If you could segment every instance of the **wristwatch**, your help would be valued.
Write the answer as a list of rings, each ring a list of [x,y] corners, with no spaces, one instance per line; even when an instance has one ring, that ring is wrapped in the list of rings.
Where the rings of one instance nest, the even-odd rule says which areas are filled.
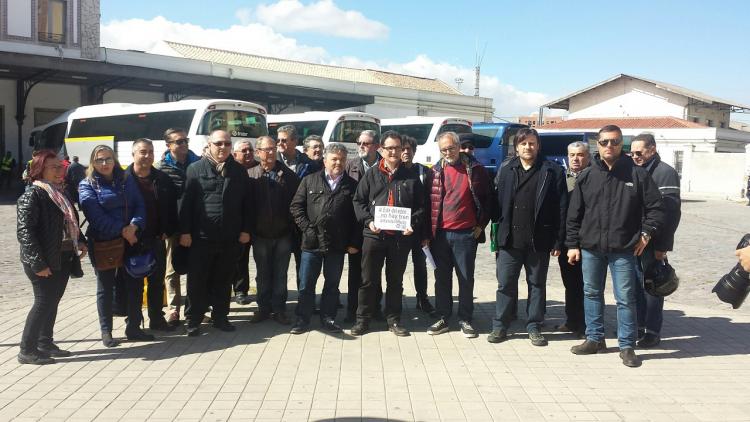
[[[641,236],[645,238],[647,242],[651,240],[651,235],[648,233],[644,231],[642,233],[641,231]]]

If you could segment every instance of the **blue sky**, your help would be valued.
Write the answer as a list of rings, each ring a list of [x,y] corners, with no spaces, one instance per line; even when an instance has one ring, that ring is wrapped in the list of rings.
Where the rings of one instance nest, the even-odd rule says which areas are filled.
[[[103,45],[150,50],[149,46],[137,48],[138,43],[149,43],[136,36],[138,25],[121,37],[124,25],[139,19],[148,22],[161,15],[168,24],[192,24],[207,30],[214,29],[201,39],[221,38],[224,30],[228,41],[235,34],[251,33],[253,38],[233,47],[232,41],[215,42],[230,49],[326,63],[379,68],[436,77],[453,84],[456,77],[463,77],[462,91],[472,93],[473,79],[471,75],[477,47],[486,48],[482,66],[482,95],[494,97],[498,115],[511,115],[534,111],[539,102],[553,99],[621,73],[628,73],[675,84],[744,104],[750,104],[750,84],[746,81],[750,63],[750,47],[746,30],[750,13],[750,1],[632,1],[628,2],[578,1],[574,2],[546,1],[507,2],[491,1],[375,1],[334,0],[311,1],[294,0],[258,2],[254,1],[224,0],[207,5],[206,1],[138,0],[121,1],[102,0]],[[176,30],[165,34],[165,38],[178,41],[197,31]],[[149,26],[142,29],[150,38],[159,37]],[[739,120],[750,121],[750,115],[734,115]],[[106,30],[115,20],[122,24]],[[244,27],[252,28],[252,32],[240,32]],[[197,43],[194,37],[183,42]]]

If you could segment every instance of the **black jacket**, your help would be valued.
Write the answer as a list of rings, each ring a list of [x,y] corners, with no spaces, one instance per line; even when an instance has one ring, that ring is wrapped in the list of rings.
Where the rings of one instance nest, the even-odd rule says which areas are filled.
[[[64,218],[63,213],[52,200],[44,189],[32,185],[26,189],[17,202],[17,237],[20,247],[20,256],[21,262],[28,265],[35,273],[48,268],[53,271],[59,271],[61,267],[61,258],[62,236],[64,224]],[[86,240],[82,233],[79,233],[78,243],[85,244]]]
[[[336,189],[332,191],[326,179],[325,171],[323,170],[303,178],[291,203],[291,212],[297,225],[301,232],[301,250],[344,253],[349,246],[358,248],[361,243],[361,230],[357,230],[357,223],[353,205],[353,198],[356,191],[357,182],[344,173],[337,184]]]
[[[185,163],[177,162],[172,156],[168,149],[167,151],[165,151],[161,161],[154,166],[170,177],[175,187],[177,200],[181,202],[185,187],[185,182],[187,175],[187,170],[190,165],[200,160],[199,156],[189,150],[187,158]]]
[[[664,224],[662,229],[652,239],[654,250],[659,251],[672,251],[674,244],[674,235],[678,227],[681,217],[680,179],[676,170],[669,165],[661,161],[660,157],[657,153],[648,163],[645,163],[644,168],[646,168],[657,186],[662,197],[662,206],[664,214]]]
[[[65,179],[66,191],[69,197],[78,204],[78,188],[80,181],[85,178],[85,167],[79,163],[74,161],[67,167]]]
[[[375,206],[387,206],[389,190],[393,193],[394,206],[411,208],[411,224],[414,231],[413,236],[424,236],[424,231],[422,226],[425,212],[424,206],[425,198],[424,188],[418,177],[402,165],[396,170],[390,182],[378,165],[365,173],[362,179],[360,179],[354,199],[354,206],[357,219],[364,227],[362,235],[372,238],[381,238],[388,235],[382,231],[377,234],[372,232],[369,228],[369,223],[374,221]],[[396,235],[401,235],[401,232],[396,232]]]
[[[273,239],[281,237],[289,233],[293,233],[296,227],[290,211],[290,205],[299,185],[300,181],[296,174],[280,161],[277,160],[273,170],[277,180],[275,181],[263,175],[264,171],[261,165],[248,169],[246,173],[250,176],[255,206],[255,217],[253,227],[253,233],[261,237]]]
[[[173,235],[179,231],[179,225],[177,203],[177,190],[171,178],[164,172],[152,166],[149,177],[154,187],[159,215],[160,231],[159,235],[165,235],[169,237]],[[133,163],[125,170],[133,177],[138,177],[134,174],[133,167]]]
[[[565,234],[565,219],[568,203],[566,181],[563,169],[556,163],[546,160],[533,164],[539,166],[538,182],[535,188],[534,221],[532,237],[534,249],[538,252],[547,253],[552,250],[562,250]],[[499,248],[511,248],[511,238],[513,211],[516,191],[518,185],[517,168],[521,166],[520,158],[514,157],[505,165],[501,166],[496,178],[497,200],[497,217],[499,225],[496,234],[496,243]]]
[[[624,154],[619,157],[610,171],[597,153],[591,165],[580,173],[571,196],[568,210],[566,246],[570,248],[580,248],[592,250],[602,253],[631,253],[638,242],[642,231],[654,237],[663,225],[664,218],[661,196],[654,182],[645,169],[635,165],[632,159]]]
[[[250,185],[246,170],[230,156],[225,163],[224,176],[220,175],[205,157],[188,167],[185,188],[179,213],[180,229],[181,234],[191,234],[193,238],[198,238],[213,242],[238,242],[241,232],[251,233],[252,215],[252,204]]]
[[[359,156],[348,160],[345,166],[345,173],[358,182],[363,178],[366,171],[363,165],[363,160]],[[376,153],[376,160],[374,165],[372,168],[376,168],[382,158],[380,154]]]

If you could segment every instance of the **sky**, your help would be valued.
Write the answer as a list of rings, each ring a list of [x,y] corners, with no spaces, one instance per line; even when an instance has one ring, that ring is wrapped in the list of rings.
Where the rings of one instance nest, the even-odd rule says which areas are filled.
[[[507,118],[536,112],[542,104],[623,73],[666,82],[742,104],[750,104],[750,39],[746,29],[750,16],[750,1],[641,1],[617,2],[595,1],[429,1],[280,0],[272,1],[225,0],[210,2],[192,0],[101,0],[102,46],[161,53],[160,39],[235,51],[328,64],[378,69],[440,79],[456,87],[455,79],[462,78],[461,92],[474,95],[474,66],[481,55],[480,96],[493,98],[496,117]],[[732,119],[750,122],[750,114],[733,114]]]

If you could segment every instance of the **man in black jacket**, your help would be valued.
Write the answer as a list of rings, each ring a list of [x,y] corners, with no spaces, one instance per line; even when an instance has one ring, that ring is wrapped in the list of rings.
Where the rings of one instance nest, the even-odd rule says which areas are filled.
[[[286,325],[291,322],[286,314],[287,286],[287,273],[292,250],[295,226],[290,210],[290,205],[299,185],[299,177],[276,158],[276,141],[268,136],[263,136],[258,139],[256,148],[259,164],[248,171],[251,180],[255,203],[253,254],[256,265],[258,296],[257,294],[258,310],[253,316],[250,322],[257,323],[272,317],[277,322]]]
[[[555,163],[541,158],[539,137],[535,129],[526,128],[518,130],[515,140],[516,157],[500,169],[497,179],[499,225],[496,235],[496,244],[498,248],[497,269],[498,284],[495,316],[492,330],[487,341],[494,343],[504,340],[514,315],[514,302],[518,294],[518,280],[521,268],[525,269],[527,282],[529,287],[527,331],[532,344],[536,346],[544,346],[548,343],[540,331],[545,312],[546,296],[546,282],[550,256],[558,256],[563,245],[567,197],[566,182],[562,168]]]
[[[66,191],[71,199],[76,203],[78,203],[78,185],[85,177],[86,168],[79,163],[79,156],[73,156],[71,164],[67,167],[65,178]]]
[[[636,256],[641,254],[663,223],[660,192],[646,170],[635,165],[632,159],[622,153],[622,132],[618,126],[608,125],[599,130],[598,151],[591,165],[578,176],[570,201],[568,212],[566,241],[568,260],[571,264],[581,261],[584,280],[584,308],[586,327],[586,341],[570,349],[573,354],[595,354],[606,350],[604,339],[604,289],[607,267],[611,268],[612,283],[617,305],[618,337],[621,358],[624,365],[631,367],[639,367],[640,361],[634,352],[636,340],[636,305],[635,290],[637,281],[635,271]]]
[[[636,270],[639,280],[637,287],[638,346],[646,348],[653,347],[659,344],[663,315],[664,298],[660,296],[654,296],[644,291],[643,278],[644,272],[657,261],[662,261],[666,258],[667,252],[673,250],[674,238],[681,216],[680,179],[675,169],[661,160],[656,148],[656,144],[653,134],[645,133],[634,137],[631,146],[631,154],[635,164],[646,169],[653,179],[661,194],[664,214],[664,226],[655,236],[638,259]]]
[[[156,265],[152,274],[147,277],[148,286],[147,294],[149,326],[152,330],[173,331],[175,327],[167,323],[162,310],[164,298],[164,280],[166,265],[166,256],[165,239],[177,233],[178,229],[177,201],[175,187],[169,176],[152,166],[154,161],[154,148],[151,140],[142,138],[133,142],[132,148],[133,162],[126,171],[136,180],[140,191],[144,199],[146,211],[146,226],[139,238],[139,242],[147,242],[153,249],[156,260]]]
[[[291,204],[291,212],[301,232],[301,258],[299,296],[296,312],[297,320],[291,330],[291,334],[300,334],[307,331],[314,308],[316,283],[322,268],[325,280],[321,297],[320,313],[321,327],[330,332],[340,332],[341,328],[335,322],[339,293],[339,285],[344,263],[344,255],[358,252],[357,245],[362,241],[356,229],[356,221],[352,201],[357,185],[353,179],[344,173],[347,153],[346,147],[339,143],[331,143],[326,146],[324,153],[324,170],[303,178]]]
[[[377,292],[381,290],[381,273],[384,263],[386,275],[385,314],[390,331],[399,336],[408,336],[409,332],[401,323],[403,277],[412,243],[410,236],[423,234],[421,226],[424,210],[424,196],[423,185],[413,173],[404,168],[401,161],[402,143],[401,137],[397,132],[389,131],[384,133],[381,139],[383,158],[377,166],[366,173],[358,185],[354,200],[354,206],[358,221],[364,226],[362,253],[362,285],[359,290],[357,314],[357,322],[351,329],[351,335],[361,335],[367,332],[377,306]],[[399,207],[409,209],[411,226],[400,230],[383,230],[374,223],[380,217],[381,207]]]
[[[231,157],[232,142],[228,131],[216,130],[209,135],[207,150],[202,159],[189,167],[180,212],[180,245],[190,247],[187,288],[188,301],[186,311],[188,336],[196,336],[200,334],[199,327],[208,305],[212,305],[212,318],[214,327],[227,332],[236,330],[228,321],[229,304],[231,299],[231,280],[242,246],[250,241],[252,218],[252,204],[247,171]]]

